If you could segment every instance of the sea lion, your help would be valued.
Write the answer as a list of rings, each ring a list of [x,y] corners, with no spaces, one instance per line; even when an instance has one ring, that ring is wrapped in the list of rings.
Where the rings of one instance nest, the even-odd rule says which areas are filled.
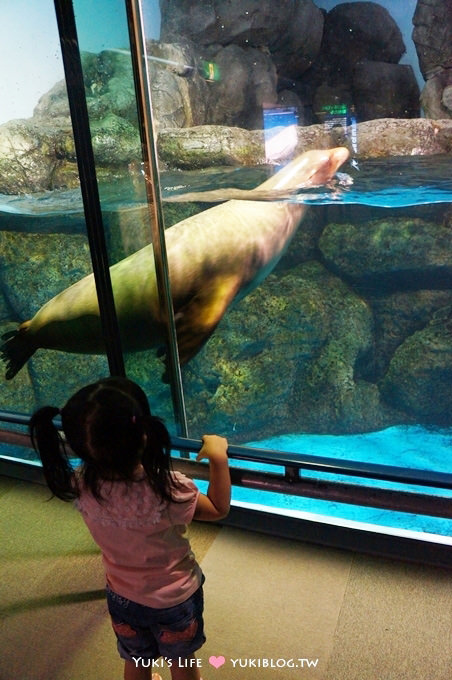
[[[262,282],[279,260],[304,214],[305,207],[302,203],[282,201],[266,202],[259,200],[229,200],[182,221],[166,230],[166,246],[180,360],[183,365],[197,353],[213,332],[230,304],[241,299]],[[39,347],[77,353],[104,354],[98,304],[93,274],[78,281],[43,305],[33,318],[21,324],[18,329],[3,335],[4,344],[0,348],[0,354],[6,364],[6,379],[12,379]],[[123,346],[127,352],[161,347],[165,344],[164,320],[159,305],[152,243],[110,267],[110,273]],[[256,196],[269,191],[294,191],[298,188],[325,184],[349,156],[348,149],[339,147],[328,150],[311,150],[299,156],[256,189]],[[253,198],[253,189],[247,196]]]

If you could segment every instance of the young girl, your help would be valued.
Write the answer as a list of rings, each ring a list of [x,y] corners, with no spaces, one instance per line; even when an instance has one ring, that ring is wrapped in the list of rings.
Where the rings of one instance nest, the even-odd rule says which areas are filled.
[[[52,407],[43,407],[34,414],[29,424],[33,444],[40,455],[47,484],[55,496],[65,501],[74,500],[95,541],[101,549],[106,576],[107,601],[120,655],[125,661],[124,680],[148,680],[163,656],[170,668],[172,680],[201,680],[194,652],[205,643],[203,628],[203,574],[195,559],[185,534],[186,526],[193,519],[212,521],[225,517],[229,511],[230,483],[226,438],[206,434],[196,460],[209,460],[210,478],[207,495],[201,494],[189,478],[171,469],[169,433],[161,420],[151,414],[146,396],[139,386],[126,378],[106,378],[85,387],[72,396],[61,411]],[[82,463],[75,473],[70,464],[63,440],[52,421],[60,412],[65,440]],[[161,676],[153,674],[153,680]]]

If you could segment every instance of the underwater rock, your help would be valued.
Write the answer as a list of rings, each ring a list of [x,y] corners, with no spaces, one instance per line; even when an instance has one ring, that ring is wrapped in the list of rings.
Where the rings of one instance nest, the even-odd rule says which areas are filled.
[[[373,320],[371,311],[366,301],[358,296],[341,281],[332,276],[329,280],[325,274],[319,294],[328,316],[328,323],[324,329],[323,341],[318,351],[311,356],[302,379],[297,381],[293,399],[301,426],[303,431],[337,434],[349,432],[362,432],[384,427],[397,419],[396,415],[380,403],[379,391],[377,385],[358,378],[358,367],[367,362],[372,354],[373,342]]]
[[[375,323],[374,340],[374,363],[367,366],[367,371],[364,377],[373,381],[381,379],[387,371],[390,362],[396,350],[405,340],[416,332],[422,330],[431,320],[435,312],[444,307],[452,305],[452,290],[439,291],[435,290],[417,290],[419,291],[398,292],[385,296],[369,296],[367,299],[373,311]]]
[[[83,386],[110,374],[107,357],[103,355],[70,355],[65,352],[51,351],[37,354],[30,360],[24,373],[29,374],[32,384],[36,405],[49,404],[61,405],[65,403],[70,396]]]
[[[280,263],[279,270],[228,313],[209,342],[183,371],[183,376],[191,436],[200,436],[205,428],[223,432],[243,441],[277,432],[300,431],[339,433],[369,431],[396,423],[431,422],[431,416],[415,415],[408,397],[398,402],[402,368],[396,373],[401,350],[415,333],[428,324],[434,312],[450,303],[452,291],[413,291],[363,299],[338,278],[313,261],[297,264],[303,256],[303,239],[307,238],[314,256],[316,235],[324,223],[313,208],[306,219],[308,233]],[[38,304],[88,271],[90,266],[86,239],[78,235],[0,233],[0,295],[3,320],[1,332],[13,330],[18,322],[36,310],[30,308],[30,288],[34,291],[33,302]],[[18,411],[29,412],[41,403],[62,403],[70,393],[81,385],[109,372],[104,356],[81,356],[48,350],[36,354],[13,382],[18,387],[12,391],[9,380],[0,384],[2,404],[13,404]],[[150,352],[126,354],[127,373],[142,384],[151,396],[151,405],[171,424],[172,417],[168,387],[161,382],[162,362]],[[392,363],[384,382],[387,402],[381,402],[377,380]],[[434,395],[431,384],[436,378],[433,370],[425,379],[425,390]],[[391,391],[387,386],[393,375],[399,391]],[[127,230],[133,212],[122,225]],[[112,227],[120,234],[120,221]]]
[[[353,366],[344,362],[341,356],[346,339],[342,337],[338,343],[335,339],[325,345],[313,364],[297,394],[297,402],[299,410],[299,418],[303,431],[334,434],[366,432],[386,427],[397,422],[407,422],[406,415],[397,412],[397,404],[392,411],[381,401],[378,385],[353,377]]]
[[[5,302],[8,315],[0,325],[1,334],[13,330],[19,322],[35,312],[46,300],[48,295],[53,295],[59,291],[62,285],[69,285],[91,271],[91,263],[86,236],[71,234],[41,234],[0,231],[0,290]],[[7,381],[0,381],[0,398],[3,404],[12,404],[18,412],[30,413],[44,403],[63,404],[73,391],[85,384],[108,373],[107,359],[103,356],[69,355],[62,352],[50,351],[36,354],[18,378],[15,391],[11,391]]]
[[[0,231],[0,286],[11,315],[10,320],[17,322],[28,318],[52,296],[58,293],[62,286],[68,286],[91,271],[91,260],[86,236],[62,234],[38,234]],[[29,291],[33,291],[32,297]]]
[[[404,410],[419,422],[429,423],[437,425],[451,425],[452,418],[452,307],[445,307],[435,313],[433,318],[426,327],[410,336],[396,351],[381,385],[381,391],[384,398],[388,403]]]
[[[273,433],[297,431],[330,432],[365,431],[393,422],[390,409],[380,406],[377,386],[354,380],[354,367],[370,350],[372,343],[372,315],[368,305],[336,277],[330,274],[318,262],[307,262],[281,276],[270,275],[258,289],[243,300],[225,317],[209,342],[183,371],[187,410],[192,419],[190,426],[200,436],[202,428],[223,432],[243,441]]]
[[[321,236],[319,246],[328,267],[334,272],[365,289],[392,290],[420,289],[424,288],[439,289],[452,288],[452,255],[450,247],[450,231],[443,225],[416,218],[391,218],[351,224],[328,224]]]
[[[277,266],[277,272],[288,270],[307,261],[320,259],[320,253],[318,247],[318,240],[325,226],[325,220],[323,215],[323,211],[307,206],[305,215],[302,223],[296,232],[292,240],[288,249],[281,259]]]
[[[137,353],[126,353],[125,358],[127,377],[135,381],[142,386],[147,395],[151,410],[164,420],[166,425],[170,430],[172,434],[181,434],[175,430],[174,423],[174,412],[172,403],[171,388],[169,384],[163,383],[161,379],[162,371],[162,359],[157,357],[153,351],[145,351]]]
[[[394,64],[374,61],[361,61],[354,67],[352,81],[352,94],[358,121],[382,118],[416,118],[420,116],[420,106],[419,101],[420,91],[411,65]]]
[[[6,320],[11,317],[10,316],[10,309],[8,305],[1,286],[0,284],[0,322]]]

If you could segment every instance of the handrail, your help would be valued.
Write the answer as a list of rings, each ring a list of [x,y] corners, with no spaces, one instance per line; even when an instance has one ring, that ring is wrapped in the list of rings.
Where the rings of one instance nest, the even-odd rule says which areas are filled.
[[[300,453],[261,449],[234,445],[228,445],[228,458],[283,466],[287,468],[303,469],[362,478],[369,478],[387,481],[424,486],[435,488],[452,489],[452,474],[416,469],[408,469],[400,467],[331,458]],[[202,443],[197,440],[172,437],[171,441],[173,449],[189,451],[198,451]]]
[[[267,491],[296,496],[301,496],[321,500],[409,513],[452,519],[452,505],[451,498],[408,491],[387,489],[333,481],[323,481],[318,478],[309,478],[298,475],[306,462],[306,455],[290,453],[292,461],[297,463],[296,474],[289,477],[285,474],[271,473],[260,470],[252,470],[231,466],[231,478],[234,485],[261,491]],[[274,452],[231,445],[227,450],[231,460],[240,460],[246,454],[248,460],[268,464],[274,464],[274,454],[285,455],[281,452]],[[209,478],[208,465],[185,458],[174,457],[172,462],[175,468],[192,477],[205,480]],[[4,441],[17,446],[31,447],[30,437],[26,433],[0,429],[0,442]],[[28,463],[0,457],[0,474],[9,474],[16,477],[18,468],[24,469]],[[172,437],[172,445],[174,449],[190,452],[198,451],[201,445],[201,441]],[[416,480],[418,484],[427,484],[426,480]],[[316,468],[322,471],[322,464],[318,462]],[[318,461],[327,460],[319,457]],[[331,466],[326,469],[331,472]],[[383,468],[387,466],[373,466]],[[40,481],[44,481],[41,474]],[[414,481],[409,479],[410,485]]]
[[[0,422],[4,422],[14,424],[28,426],[30,419],[30,415],[28,414],[19,413],[6,411],[0,411]]]
[[[307,470],[346,476],[421,486],[448,490],[452,490],[452,474],[427,470],[394,466],[321,456],[296,452],[290,452],[255,448],[244,446],[229,444],[228,449],[228,455],[230,459],[240,460],[269,465],[279,465],[285,468],[285,477],[287,481],[296,481],[300,470]],[[171,450],[188,453],[200,451],[201,441],[177,436],[171,436]],[[0,422],[7,422],[28,427],[30,415],[0,411]],[[0,443],[4,435],[11,431],[0,430]],[[28,444],[17,444],[25,446]]]

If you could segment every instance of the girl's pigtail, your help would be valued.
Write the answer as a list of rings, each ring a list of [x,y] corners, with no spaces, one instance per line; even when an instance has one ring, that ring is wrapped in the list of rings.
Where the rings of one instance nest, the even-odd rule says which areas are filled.
[[[72,468],[69,462],[63,442],[57,429],[53,423],[53,419],[59,414],[59,409],[48,406],[40,409],[32,416],[29,426],[31,438],[33,446],[40,456],[47,485],[54,495],[65,501],[72,500],[78,496],[74,482],[74,477]]]
[[[172,468],[170,455],[171,447],[171,442],[169,432],[161,419],[155,416],[144,416],[147,441],[142,457],[142,463],[151,485],[154,490],[162,500],[172,501],[172,487],[175,485],[172,479],[171,474]]]

